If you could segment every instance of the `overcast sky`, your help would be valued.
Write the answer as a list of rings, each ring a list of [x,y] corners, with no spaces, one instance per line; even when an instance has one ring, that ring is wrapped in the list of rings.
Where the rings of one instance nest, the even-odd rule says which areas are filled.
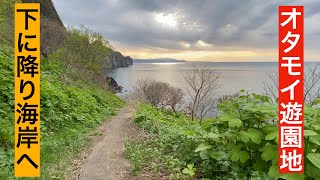
[[[305,56],[306,60],[320,60],[320,0],[198,0],[78,0],[54,0],[55,6],[64,24],[76,26],[83,25],[103,34],[106,39],[110,40],[113,47],[121,52],[125,55],[129,55],[134,58],[155,58],[166,57],[180,59],[202,61],[277,61],[277,41],[278,5],[294,5],[288,1],[299,2],[295,4],[305,6]]]

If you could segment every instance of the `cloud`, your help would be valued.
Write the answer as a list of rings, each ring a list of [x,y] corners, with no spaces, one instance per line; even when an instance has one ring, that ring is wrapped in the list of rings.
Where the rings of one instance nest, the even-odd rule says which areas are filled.
[[[101,33],[118,47],[125,50],[129,47],[138,49],[147,48],[151,49],[158,48],[170,50],[188,50],[188,52],[197,51],[247,51],[247,50],[256,51],[273,50],[276,54],[277,40],[278,5],[305,5],[305,45],[309,52],[318,50],[320,39],[319,17],[320,18],[320,0],[306,0],[293,3],[284,1],[230,0],[153,0],[93,0],[89,1],[85,0],[55,0],[54,2],[58,12],[65,24],[76,25],[82,24],[96,31]]]

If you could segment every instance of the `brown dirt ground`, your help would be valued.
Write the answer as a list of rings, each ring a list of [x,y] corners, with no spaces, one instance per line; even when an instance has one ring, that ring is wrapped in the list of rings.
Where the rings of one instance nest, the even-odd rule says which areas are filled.
[[[129,160],[124,155],[125,148],[124,143],[125,139],[129,138],[132,139],[139,138],[145,134],[134,124],[133,119],[135,108],[131,104],[119,110],[117,115],[97,129],[88,146],[74,162],[76,168],[72,170],[71,174],[73,180],[156,180],[167,179],[160,176],[156,177],[147,171],[142,172],[139,176],[133,176],[131,173],[131,165]]]

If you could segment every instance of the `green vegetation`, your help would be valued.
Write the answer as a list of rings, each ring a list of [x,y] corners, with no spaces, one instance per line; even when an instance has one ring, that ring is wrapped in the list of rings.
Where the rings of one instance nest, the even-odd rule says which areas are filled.
[[[92,31],[87,28],[83,27],[79,29],[75,28],[69,28],[65,38],[62,44],[51,56],[56,58],[60,60],[63,64],[63,75],[71,77],[75,76],[79,76],[83,79],[88,82],[93,81],[98,83],[105,82],[105,71],[107,67],[106,57],[110,54],[112,50],[108,41],[104,39],[102,35],[98,33]]]
[[[99,124],[108,119],[117,112],[120,107],[124,105],[124,101],[108,91],[107,90],[106,81],[95,81],[101,76],[104,69],[98,68],[103,66],[103,56],[110,51],[110,46],[106,46],[105,40],[98,33],[94,33],[88,30],[74,29],[66,30],[62,28],[64,31],[63,42],[54,47],[41,47],[47,50],[46,58],[41,58],[41,178],[37,179],[62,179],[66,172],[70,171],[73,160],[78,156],[80,151],[87,145],[89,138],[95,134],[94,130]],[[1,126],[0,131],[0,179],[15,179],[13,174],[14,162],[13,156],[14,152],[14,72],[13,39],[13,9],[14,1],[1,0],[0,15],[0,72],[1,76],[0,81],[0,122]],[[67,62],[69,68],[65,68]]]
[[[62,70],[62,63],[52,60],[42,59],[41,84],[41,151],[42,179],[60,179],[65,172],[66,168],[70,166],[72,161],[76,156],[83,146],[84,147],[94,128],[102,122],[117,112],[118,108],[122,106],[124,102],[116,96],[99,87],[83,85],[79,87],[61,82],[60,77]],[[1,108],[0,113],[0,122],[3,126],[0,130],[0,179],[7,179],[13,176],[13,150],[14,144],[13,140],[14,134],[13,124],[14,120],[13,116],[14,108],[14,91],[13,56],[0,51],[0,66],[2,77],[0,80],[1,87],[0,104]]]
[[[138,140],[131,140],[126,143],[126,156],[131,159],[133,166],[133,171],[137,174],[144,169],[148,169],[155,173],[161,172],[167,174],[173,179],[190,179],[194,178],[207,179],[276,179],[280,178],[285,179],[320,179],[320,113],[320,109],[315,106],[305,105],[305,173],[302,175],[282,175],[278,174],[277,165],[277,144],[278,140],[277,119],[277,106],[270,101],[269,97],[255,94],[243,94],[238,97],[233,97],[225,100],[218,105],[220,114],[217,118],[204,120],[201,125],[198,121],[191,121],[192,118],[166,110],[158,109],[149,105],[141,105],[135,117],[135,123],[141,128],[148,132],[148,137]]]
[[[0,47],[1,49],[8,48],[3,44],[9,44],[13,46],[14,36],[13,37],[14,29],[14,2],[11,0],[0,0]],[[19,1],[20,0],[16,1],[19,2]]]

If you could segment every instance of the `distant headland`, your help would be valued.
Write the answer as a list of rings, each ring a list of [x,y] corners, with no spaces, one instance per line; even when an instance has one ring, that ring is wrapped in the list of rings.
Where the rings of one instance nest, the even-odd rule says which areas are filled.
[[[133,59],[133,63],[171,63],[184,62],[188,62],[185,60],[179,60],[171,58],[155,58],[153,59]]]

